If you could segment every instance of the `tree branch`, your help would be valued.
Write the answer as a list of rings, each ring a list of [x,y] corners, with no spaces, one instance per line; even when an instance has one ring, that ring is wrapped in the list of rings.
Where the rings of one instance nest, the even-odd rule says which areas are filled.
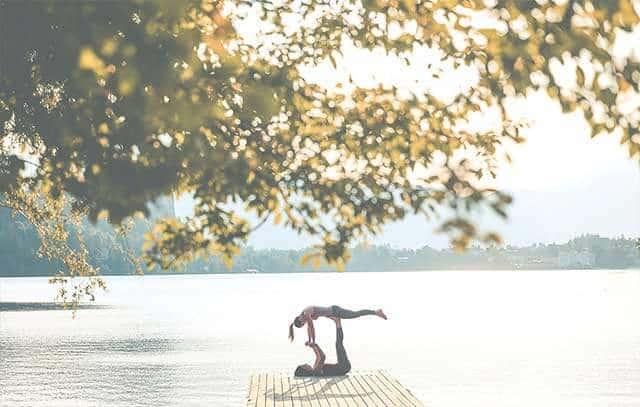
[[[249,230],[249,233],[252,233],[258,229],[262,226],[263,226],[270,216],[270,214],[267,214],[258,224]]]
[[[560,24],[564,29],[569,30],[570,30],[571,26],[571,20],[575,12],[574,10],[574,6],[576,2],[576,0],[569,0],[567,4],[567,7],[563,16],[562,20]]]

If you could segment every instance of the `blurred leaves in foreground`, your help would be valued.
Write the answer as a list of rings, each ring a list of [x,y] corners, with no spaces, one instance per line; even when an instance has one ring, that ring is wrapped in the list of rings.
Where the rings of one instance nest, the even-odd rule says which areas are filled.
[[[454,247],[463,249],[476,240],[496,242],[499,236],[474,226],[473,217],[484,209],[504,217],[511,198],[489,186],[505,143],[522,141],[519,128],[507,111],[510,101],[543,90],[567,112],[581,111],[593,134],[610,133],[619,137],[635,160],[640,155],[639,112],[640,58],[631,33],[638,28],[638,0],[577,0],[349,1],[165,1],[46,2],[24,0],[0,5],[0,138],[3,145],[0,193],[20,204],[31,221],[52,214],[38,202],[55,202],[66,194],[94,220],[103,215],[116,225],[137,213],[148,214],[147,203],[160,196],[189,192],[195,197],[194,216],[186,220],[169,219],[159,222],[148,236],[146,261],[167,268],[213,253],[229,263],[254,227],[236,209],[319,238],[316,255],[340,267],[349,259],[348,245],[380,232],[382,226],[413,212],[440,219],[442,231],[450,234]],[[405,91],[390,85],[364,87],[349,79],[328,88],[306,78],[307,70],[328,63],[340,70],[344,47],[382,51],[424,71],[425,77],[437,78],[445,72],[458,72],[470,81],[457,92],[443,98],[429,91]],[[95,273],[79,255],[69,259],[70,275]],[[479,130],[476,119],[497,112],[498,124]],[[418,62],[413,55],[427,49],[435,57],[428,63]],[[56,249],[51,256],[72,256],[65,249]],[[43,232],[43,241],[64,237]],[[20,198],[41,193],[44,200]]]

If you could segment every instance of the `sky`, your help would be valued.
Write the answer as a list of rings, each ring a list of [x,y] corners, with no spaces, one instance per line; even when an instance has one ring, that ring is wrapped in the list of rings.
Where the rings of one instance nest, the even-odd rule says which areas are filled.
[[[524,131],[527,140],[524,144],[510,147],[513,164],[504,163],[496,181],[499,187],[512,193],[515,200],[509,212],[510,217],[507,223],[496,218],[482,219],[481,223],[489,229],[499,231],[506,244],[521,245],[537,243],[565,242],[578,235],[589,233],[612,237],[620,235],[640,236],[640,163],[630,159],[625,148],[614,135],[602,135],[592,139],[586,124],[579,114],[563,114],[558,106],[541,95],[534,95],[520,107],[526,111],[529,125]],[[430,223],[420,217],[411,217],[386,227],[381,235],[370,242],[404,248],[418,248],[427,245],[439,248],[448,247],[448,236],[435,233],[437,223]],[[301,236],[280,226],[267,223],[251,235],[249,244],[257,248],[299,249],[313,244],[313,240],[307,236]],[[180,214],[188,213],[191,203],[187,198],[178,202],[177,209]]]
[[[479,219],[481,225],[487,229],[499,231],[506,244],[521,246],[536,243],[562,243],[582,234],[597,234],[610,237],[624,236],[640,236],[640,167],[638,162],[629,159],[626,152],[614,137],[602,137],[590,140],[587,132],[577,132],[571,117],[553,116],[553,108],[538,110],[537,114],[546,119],[543,123],[535,122],[528,131],[530,140],[513,151],[514,163],[499,172],[499,183],[513,195],[514,201],[508,212],[509,218],[506,222],[494,217]],[[427,221],[421,217],[411,216],[404,220],[384,227],[383,233],[371,240],[372,244],[388,244],[394,247],[415,249],[427,245],[438,248],[445,248],[449,245],[448,236],[436,233],[437,223]],[[267,223],[251,236],[249,244],[257,248],[299,249],[314,243],[312,239]]]
[[[640,161],[631,159],[616,135],[602,135],[592,139],[586,122],[579,113],[563,114],[559,105],[540,92],[531,94],[525,99],[513,101],[508,108],[512,115],[529,123],[523,132],[527,140],[524,144],[507,146],[507,150],[513,159],[513,163],[501,162],[495,185],[500,189],[511,192],[514,198],[507,223],[491,216],[478,219],[481,226],[499,231],[507,244],[524,245],[540,242],[564,242],[582,233],[593,233],[611,237],[619,235],[640,236]],[[471,87],[478,76],[468,68],[446,70],[438,79],[433,77],[423,68],[429,63],[439,59],[438,52],[431,49],[418,49],[410,59],[412,63],[408,65],[399,58],[387,55],[379,50],[370,51],[359,49],[347,43],[335,67],[328,62],[304,70],[305,79],[331,89],[341,82],[346,93],[350,86],[372,87],[381,84],[392,85],[405,92],[426,92],[446,100]],[[371,241],[376,244],[389,244],[395,247],[417,248],[426,245],[442,248],[448,246],[448,237],[434,233],[438,225],[417,217],[410,217],[385,228],[382,234]],[[256,248],[303,248],[313,243],[312,239],[267,223],[255,232],[248,243]],[[622,55],[635,49],[640,56],[640,28],[629,36],[617,52]],[[258,23],[235,27],[241,36],[257,38]],[[182,198],[177,204],[178,214],[189,213],[192,203],[188,198]],[[479,119],[479,127],[489,126],[498,119],[489,115]],[[349,85],[350,76],[354,84]]]

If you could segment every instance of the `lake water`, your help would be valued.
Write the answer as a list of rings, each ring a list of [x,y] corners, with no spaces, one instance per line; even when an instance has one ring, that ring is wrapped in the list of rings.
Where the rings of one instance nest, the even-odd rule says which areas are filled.
[[[355,370],[386,369],[429,406],[640,406],[640,272],[587,271],[451,272],[181,276],[109,277],[110,291],[97,299],[108,308],[81,310],[74,321],[68,311],[53,310],[0,312],[0,406],[243,406],[249,375],[256,370],[292,371],[297,364],[313,361],[311,352],[303,346],[305,332],[298,330],[294,345],[287,342],[287,326],[294,314],[309,304],[339,304],[345,308],[384,307],[390,320],[369,317],[344,322],[345,346]],[[0,302],[51,302],[55,290],[42,278],[0,279]],[[333,324],[329,320],[317,322],[317,340],[332,361],[335,357]]]

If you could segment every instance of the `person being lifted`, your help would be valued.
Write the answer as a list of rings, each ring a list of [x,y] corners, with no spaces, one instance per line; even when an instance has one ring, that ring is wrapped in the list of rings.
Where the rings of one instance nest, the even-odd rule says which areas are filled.
[[[308,306],[297,316],[293,320],[289,327],[289,340],[293,342],[294,336],[294,327],[300,328],[307,324],[308,340],[306,344],[311,344],[315,343],[315,331],[313,321],[320,317],[324,317],[342,319],[352,319],[368,315],[375,315],[385,320],[388,318],[381,309],[375,310],[366,309],[355,311],[348,310],[335,305],[327,307],[317,306]]]

